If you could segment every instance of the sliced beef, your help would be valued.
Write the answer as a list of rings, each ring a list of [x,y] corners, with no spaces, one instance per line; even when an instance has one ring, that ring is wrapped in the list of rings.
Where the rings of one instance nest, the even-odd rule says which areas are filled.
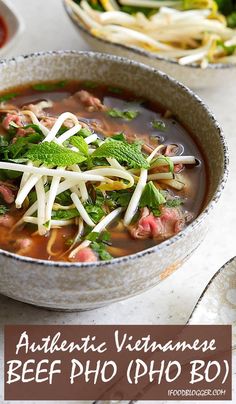
[[[136,225],[130,227],[130,232],[133,238],[138,239],[156,238],[162,240],[166,239],[176,234],[183,229],[186,221],[185,215],[180,208],[168,208],[164,207],[161,211],[161,217],[156,217],[150,212],[148,208],[143,208],[141,216],[139,220]]]
[[[57,113],[58,114],[67,111],[78,113],[78,111],[81,111],[85,109],[90,112],[99,111],[106,111],[106,106],[102,104],[101,100],[92,94],[87,91],[83,90],[80,90],[74,94],[57,102],[53,102],[53,108]]]
[[[78,251],[73,259],[74,261],[81,262],[94,262],[98,261],[98,259],[96,255],[92,249],[88,247],[86,247]]]
[[[3,200],[8,204],[9,204],[13,203],[15,199],[15,195],[13,191],[10,186],[4,183],[0,182],[0,194]]]
[[[0,216],[0,225],[5,227],[8,228],[12,228],[15,222],[15,219],[11,216],[7,214]]]
[[[22,122],[22,118],[19,114],[13,113],[7,113],[2,122],[2,125],[4,129],[9,130],[10,128],[10,123],[13,122],[17,125],[19,126],[23,126]]]

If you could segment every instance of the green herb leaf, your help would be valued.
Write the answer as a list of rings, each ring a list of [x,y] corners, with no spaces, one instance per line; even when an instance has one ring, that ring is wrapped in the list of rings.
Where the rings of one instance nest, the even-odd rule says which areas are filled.
[[[23,137],[18,137],[15,142],[10,144],[6,147],[3,150],[4,155],[3,159],[13,161],[18,160],[20,163],[19,158],[23,162],[27,161],[26,156],[25,158],[25,153],[33,146],[43,139],[42,135],[38,133],[33,133]]]
[[[122,132],[115,134],[110,137],[109,139],[114,140],[125,142],[126,142],[126,138],[124,133]]]
[[[167,202],[166,201],[166,200],[162,193],[155,186],[152,181],[149,181],[146,185],[142,194],[139,205],[141,207],[148,207],[152,210],[155,209],[155,210],[159,209],[159,206]]]
[[[85,207],[85,209],[90,216],[92,220],[96,223],[97,223],[104,217],[105,213],[101,206],[97,205],[90,204],[86,204]]]
[[[32,148],[27,152],[26,156],[29,160],[49,165],[65,167],[70,165],[77,164],[82,162],[87,159],[79,153],[75,152],[57,144],[53,142],[44,142],[37,145],[32,146]]]
[[[132,120],[136,118],[139,114],[139,111],[135,111],[129,110],[122,111],[118,109],[112,108],[114,109],[109,109],[107,113],[108,113],[108,115],[114,118],[120,118],[126,120]]]
[[[160,120],[154,119],[151,123],[153,128],[158,130],[160,131],[164,131],[166,130],[166,126],[164,122]]]
[[[91,248],[98,254],[100,259],[104,261],[113,259],[113,258],[110,253],[109,254],[106,250],[106,246],[101,242],[97,242],[95,241],[91,243]]]
[[[0,205],[0,216],[7,214],[6,213],[9,209],[4,205]]]
[[[9,94],[5,94],[1,96],[0,97],[0,102],[5,102],[10,100],[16,97],[17,95],[18,97],[18,93],[7,93]]]
[[[85,128],[81,128],[78,133],[78,135],[83,137],[84,138],[85,138],[91,135],[92,133],[88,128],[84,127]]]
[[[86,240],[92,241],[96,241],[99,237],[100,233],[98,232],[92,232],[94,231],[90,232],[86,237]]]
[[[43,138],[43,134],[39,126],[35,124],[31,124],[24,126],[23,129],[29,129],[29,128],[33,129],[33,131],[41,135],[42,135],[42,139]]]
[[[173,198],[175,199],[170,199],[166,201],[166,205],[165,206],[169,208],[174,208],[179,206],[183,204],[185,202],[180,198]]]
[[[57,89],[64,88],[67,83],[67,81],[65,80],[54,83],[38,83],[32,86],[33,89],[37,91],[53,91]]]
[[[115,140],[110,141],[106,141],[98,147],[92,155],[92,158],[114,158],[121,162],[126,163],[132,167],[149,168],[149,164],[144,157],[140,149],[140,144],[130,144]]]
[[[84,88],[90,89],[94,89],[94,88],[98,87],[98,84],[94,82],[90,81],[86,81],[82,83]]]
[[[89,154],[89,149],[88,145],[85,141],[83,137],[79,136],[74,136],[70,139],[70,143],[77,148],[78,148],[81,153],[87,157]]]
[[[227,18],[227,23],[230,28],[235,28],[236,26],[236,11],[232,12]]]
[[[3,147],[7,147],[9,143],[8,142],[7,137],[3,135],[0,135],[0,147],[2,148]]]
[[[109,86],[108,89],[108,91],[113,93],[116,94],[120,94],[124,91],[123,90],[117,87],[115,87]]]
[[[71,196],[71,192],[68,190],[65,191],[56,196],[55,202],[61,205],[67,206],[71,204],[72,202]]]
[[[126,208],[128,205],[131,199],[133,193],[133,189],[132,191],[125,190],[121,190],[119,191],[113,191],[109,193],[109,196],[112,201],[118,206]]]
[[[75,208],[70,208],[72,209],[62,210],[52,211],[51,219],[52,218],[54,220],[69,220],[74,218],[80,216],[80,215],[77,209]]]

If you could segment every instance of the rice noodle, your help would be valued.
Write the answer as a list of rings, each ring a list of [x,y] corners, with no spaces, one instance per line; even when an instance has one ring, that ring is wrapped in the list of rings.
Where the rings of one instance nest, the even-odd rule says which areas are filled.
[[[50,236],[49,240],[47,244],[47,252],[49,256],[57,256],[62,253],[60,252],[62,251],[54,252],[52,249],[52,248],[55,243],[57,239],[58,228],[54,228],[51,233]]]

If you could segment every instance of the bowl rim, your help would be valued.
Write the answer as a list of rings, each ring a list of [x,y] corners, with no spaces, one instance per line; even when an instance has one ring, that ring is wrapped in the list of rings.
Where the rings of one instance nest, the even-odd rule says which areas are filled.
[[[12,19],[13,21],[13,34],[10,38],[7,34],[7,38],[3,45],[0,49],[0,57],[5,56],[5,55],[15,44],[18,40],[21,35],[24,31],[25,27],[23,20],[21,16],[18,12],[13,4],[8,0],[0,0],[0,12],[2,7],[3,11],[7,12]],[[7,31],[9,31],[9,25],[6,20],[5,16],[3,14],[3,18],[5,23],[7,27]]]
[[[99,41],[104,44],[108,44],[126,51],[131,51],[138,55],[154,60],[156,60],[172,64],[172,65],[176,65],[183,69],[185,68],[196,69],[203,71],[208,70],[214,69],[212,70],[225,69],[231,69],[236,68],[236,64],[230,63],[209,63],[207,67],[203,69],[199,65],[195,63],[191,63],[187,65],[182,65],[177,62],[179,61],[162,56],[156,55],[155,53],[147,51],[137,47],[133,46],[128,46],[122,43],[118,43],[109,41],[103,38],[98,37],[94,35],[84,26],[80,23],[78,19],[74,17],[71,9],[66,0],[63,0],[64,7],[68,15],[72,21],[77,27],[79,29],[89,36],[93,39],[96,39],[99,43]]]
[[[176,87],[187,94],[197,102],[200,106],[204,108],[207,113],[209,118],[214,124],[217,130],[219,138],[222,144],[223,153],[224,157],[222,174],[220,180],[211,200],[205,207],[201,213],[186,228],[176,235],[164,241],[157,245],[130,255],[111,259],[113,260],[82,263],[78,262],[51,261],[23,256],[0,249],[0,255],[17,261],[44,266],[59,268],[99,268],[111,265],[117,265],[131,262],[135,259],[143,258],[147,255],[159,252],[177,242],[189,234],[203,222],[207,217],[209,213],[219,200],[226,183],[228,177],[229,167],[229,155],[227,143],[221,127],[210,110],[197,94],[190,89],[172,77],[159,70],[139,62],[122,57],[109,54],[89,51],[60,50],[58,51],[50,51],[34,52],[29,54],[17,56],[9,59],[4,59],[0,60],[0,68],[5,65],[11,65],[14,63],[21,62],[26,59],[36,59],[42,57],[72,56],[97,58],[104,61],[112,61],[122,65],[130,65],[141,69],[143,73],[147,72],[161,76],[164,80],[172,82]]]

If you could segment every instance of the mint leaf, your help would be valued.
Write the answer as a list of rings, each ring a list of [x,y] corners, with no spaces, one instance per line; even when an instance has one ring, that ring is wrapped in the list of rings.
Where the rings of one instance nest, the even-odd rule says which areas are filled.
[[[120,118],[126,120],[132,120],[136,118],[139,114],[139,112],[137,111],[128,110],[122,111],[118,109],[112,108],[114,109],[109,109],[107,113],[108,113],[108,115],[114,118]]]
[[[32,146],[30,150],[27,152],[26,157],[30,160],[34,162],[43,163],[47,165],[59,166],[64,167],[75,164],[77,164],[82,162],[87,159],[79,153],[73,151],[57,144],[53,142],[44,142],[37,145]]]
[[[79,216],[80,215],[77,209],[75,208],[71,208],[73,209],[62,210],[52,211],[51,219],[52,218],[54,220],[67,220],[72,219]]]
[[[110,141],[108,140],[99,146],[91,156],[93,158],[114,158],[121,162],[126,163],[132,167],[149,168],[149,164],[144,157],[140,149],[140,144],[131,144],[122,142],[118,140],[114,140]]]
[[[149,207],[152,211],[153,209],[157,210],[158,209],[160,205],[165,204],[166,200],[162,193],[156,188],[152,181],[149,181],[146,185],[142,194],[139,205],[141,207]]]
[[[4,205],[0,205],[0,215],[5,215],[5,214],[9,209]]]
[[[89,154],[89,149],[88,145],[85,141],[83,137],[79,136],[74,136],[70,139],[70,143],[74,146],[79,149],[79,150],[83,155],[88,156]]]
[[[154,119],[151,123],[151,124],[153,128],[158,130],[160,131],[164,131],[166,130],[166,126],[164,122],[160,120]]]

